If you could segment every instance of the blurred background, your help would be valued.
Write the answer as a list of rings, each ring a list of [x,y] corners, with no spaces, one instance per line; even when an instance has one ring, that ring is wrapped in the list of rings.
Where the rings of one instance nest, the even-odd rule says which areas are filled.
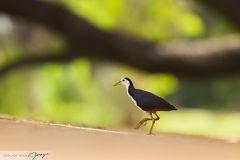
[[[113,87],[113,84],[121,78],[126,76],[132,79],[136,87],[152,92],[166,99],[178,107],[178,111],[163,113],[159,113],[161,119],[154,128],[161,132],[168,132],[201,135],[216,137],[240,138],[240,75],[228,76],[229,75],[195,77],[195,75],[182,76],[169,72],[162,72],[156,73],[144,71],[136,67],[112,61],[103,61],[97,58],[76,58],[66,63],[56,62],[39,63],[39,65],[29,65],[22,67],[14,66],[14,62],[24,57],[40,56],[46,53],[53,53],[63,50],[68,44],[64,36],[45,25],[26,19],[21,16],[13,16],[0,8],[0,67],[10,69],[6,71],[0,71],[0,114],[6,114],[18,117],[72,124],[82,126],[122,128],[133,128],[142,117],[149,116],[138,110],[127,96],[124,87]],[[149,41],[162,45],[209,39],[215,40],[224,37],[237,37],[239,33],[235,24],[215,10],[207,5],[193,0],[68,0],[45,0],[41,3],[60,6],[85,20],[103,32],[112,32],[137,39]],[[71,25],[65,22],[66,26]]]

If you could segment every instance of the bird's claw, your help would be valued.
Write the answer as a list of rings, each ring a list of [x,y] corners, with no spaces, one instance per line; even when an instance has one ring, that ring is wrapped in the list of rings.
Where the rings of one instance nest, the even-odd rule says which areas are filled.
[[[152,136],[156,136],[156,134],[149,132],[151,133],[146,134]]]

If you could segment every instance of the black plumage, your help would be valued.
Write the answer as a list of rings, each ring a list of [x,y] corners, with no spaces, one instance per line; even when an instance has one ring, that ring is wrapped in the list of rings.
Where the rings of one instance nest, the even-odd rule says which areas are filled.
[[[131,80],[129,78],[125,77],[115,84],[116,85],[120,84],[121,83],[125,85],[127,89],[127,92],[129,96],[140,109],[146,112],[150,113],[151,118],[146,118],[139,122],[139,123],[136,128],[138,128],[143,124],[147,122],[148,120],[152,120],[153,121],[149,134],[152,134],[152,131],[155,121],[160,119],[156,112],[159,111],[167,111],[176,110],[178,109],[174,106],[168,103],[167,101],[160,97],[151,93],[140,89],[136,89],[133,84]],[[153,117],[153,113],[156,117],[156,118]]]
[[[143,90],[137,89],[130,87],[128,90],[129,95],[136,101],[136,105],[142,109],[144,111],[167,111],[176,110],[176,107],[175,107],[160,97],[157,96],[149,92]]]
[[[142,109],[144,111],[167,111],[176,110],[176,107],[175,107],[167,102],[167,101],[162,98],[151,93],[140,89],[135,89],[133,84],[131,80],[130,79],[126,77],[127,78],[123,78],[130,82],[130,84],[128,88],[128,94],[136,101],[136,105]]]

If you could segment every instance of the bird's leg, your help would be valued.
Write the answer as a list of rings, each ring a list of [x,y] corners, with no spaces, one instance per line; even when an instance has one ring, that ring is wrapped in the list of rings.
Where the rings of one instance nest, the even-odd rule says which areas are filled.
[[[150,115],[152,120],[152,124],[150,130],[148,134],[151,135],[152,134],[152,130],[155,123],[155,120],[153,116],[152,117],[152,112]]]
[[[152,119],[152,124],[150,130],[148,134],[150,135],[153,134],[152,132],[155,122],[156,121],[160,119],[158,115],[157,116],[156,112],[153,112],[154,116],[155,114],[157,118],[154,118],[151,112],[150,115]]]
[[[135,128],[136,129],[138,129],[141,125],[146,124],[147,121],[152,120],[152,118],[145,118],[139,122]]]
[[[155,111],[153,114],[156,115],[157,118],[155,118],[156,121],[160,119],[160,118]]]

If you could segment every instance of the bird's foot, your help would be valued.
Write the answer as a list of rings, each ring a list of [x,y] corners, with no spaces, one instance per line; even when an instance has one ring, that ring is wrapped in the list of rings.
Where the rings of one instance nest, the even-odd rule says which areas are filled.
[[[140,127],[141,126],[138,126],[134,127],[134,129],[139,129]]]
[[[146,134],[152,136],[156,136],[156,134],[149,132],[151,133]]]

